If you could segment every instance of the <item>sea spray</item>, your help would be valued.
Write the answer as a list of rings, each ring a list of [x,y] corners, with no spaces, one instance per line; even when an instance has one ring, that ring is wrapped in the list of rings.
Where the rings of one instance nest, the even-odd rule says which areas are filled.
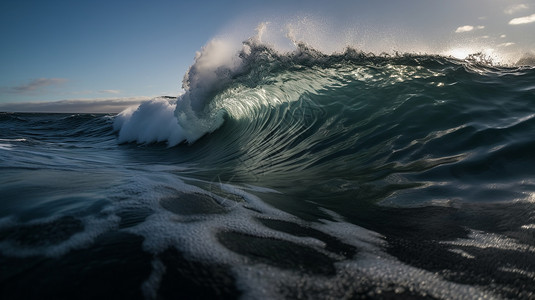
[[[116,118],[114,124],[114,129],[119,132],[119,143],[132,142],[145,143],[166,142],[170,145],[176,145],[185,139],[184,131],[180,126],[174,112],[175,107],[168,99],[157,98],[140,104],[138,107],[131,107],[120,113]]]

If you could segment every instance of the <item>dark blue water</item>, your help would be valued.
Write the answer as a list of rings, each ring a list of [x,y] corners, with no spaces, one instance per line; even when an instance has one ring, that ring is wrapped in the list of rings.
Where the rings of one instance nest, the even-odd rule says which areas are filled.
[[[462,60],[430,55],[377,56],[350,50],[342,54],[327,55],[303,47],[290,54],[280,54],[265,46],[250,44],[239,67],[219,66],[216,80],[194,63],[185,79],[186,93],[177,99],[159,98],[119,115],[0,113],[0,294],[3,299],[124,297],[139,298],[412,298],[473,299],[478,297],[531,299],[535,296],[535,85],[534,67],[499,67],[480,60]]]

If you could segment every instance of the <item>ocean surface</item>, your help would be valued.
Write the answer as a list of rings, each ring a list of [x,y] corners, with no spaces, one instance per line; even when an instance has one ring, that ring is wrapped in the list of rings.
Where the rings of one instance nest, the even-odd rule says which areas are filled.
[[[214,61],[210,44],[201,51],[183,81],[185,93],[177,98],[159,97],[117,115],[0,113],[0,299],[173,299],[177,298],[326,299],[370,298],[377,299],[531,299],[535,298],[535,68],[531,66],[496,66],[479,54],[462,60],[442,56],[409,54],[375,55],[352,50],[327,55],[300,44],[295,51],[282,54],[265,45],[249,40],[233,60]]]

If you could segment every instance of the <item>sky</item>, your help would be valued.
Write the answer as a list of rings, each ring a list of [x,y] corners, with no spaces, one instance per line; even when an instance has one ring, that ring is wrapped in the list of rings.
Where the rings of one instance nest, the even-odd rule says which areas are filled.
[[[110,0],[77,1],[49,0],[45,1],[3,0],[0,4],[0,111],[44,111],[115,112],[140,101],[163,95],[175,96],[181,93],[181,80],[195,58],[195,53],[213,38],[235,39],[237,44],[254,34],[258,23],[267,22],[268,26],[285,29],[293,26],[305,42],[324,52],[341,50],[348,45],[374,52],[390,51],[436,53],[462,58],[468,54],[479,51],[513,60],[527,53],[535,53],[535,0],[418,0],[390,1],[382,0],[278,1],[226,1]]]

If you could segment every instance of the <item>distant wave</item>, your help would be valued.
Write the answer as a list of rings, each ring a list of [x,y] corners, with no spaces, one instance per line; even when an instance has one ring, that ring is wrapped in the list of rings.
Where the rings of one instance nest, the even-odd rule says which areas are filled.
[[[0,111],[9,112],[51,113],[118,113],[132,106],[137,106],[141,103],[150,100],[152,97],[131,97],[127,98],[105,99],[77,99],[54,101],[32,102],[21,102],[0,104]]]

